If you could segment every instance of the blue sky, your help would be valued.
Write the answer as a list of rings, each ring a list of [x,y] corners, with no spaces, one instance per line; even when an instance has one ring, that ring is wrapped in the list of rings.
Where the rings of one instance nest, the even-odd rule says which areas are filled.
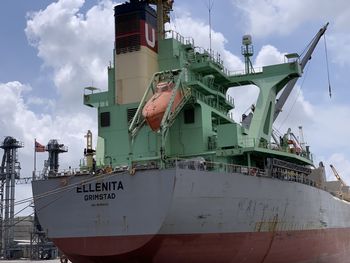
[[[0,12],[0,108],[0,137],[11,135],[25,143],[25,148],[20,151],[23,177],[30,176],[33,164],[33,151],[32,146],[34,138],[44,144],[53,138],[58,139],[69,147],[69,153],[62,155],[61,162],[62,168],[77,167],[84,148],[84,135],[89,128],[96,136],[96,112],[82,105],[82,97],[83,87],[92,84],[105,90],[107,83],[106,67],[112,59],[113,37],[113,7],[116,2],[91,0],[60,0],[56,1],[38,0],[4,0]],[[311,146],[316,162],[323,160],[327,166],[331,163],[335,166],[345,180],[350,184],[350,143],[348,139],[350,108],[347,76],[350,62],[350,6],[346,0],[298,0],[294,1],[274,0],[212,0],[212,47],[220,52],[230,70],[243,70],[242,59],[240,53],[242,35],[248,33],[252,34],[255,53],[253,63],[258,66],[281,62],[284,53],[301,52],[319,29],[329,20],[330,25],[326,35],[327,39],[330,73],[333,96],[329,99],[324,46],[323,38],[317,48],[309,65],[305,79],[299,81],[275,126],[283,133],[290,127],[296,129],[299,125],[303,125],[305,139]],[[186,36],[194,36],[196,45],[209,48],[208,31],[208,0],[175,0],[174,11],[171,15],[172,23],[169,27]],[[235,115],[239,117],[257,95],[255,89],[232,91],[237,107]],[[23,186],[19,190],[21,198],[30,194],[29,187]],[[39,155],[37,167],[41,168],[46,155]]]

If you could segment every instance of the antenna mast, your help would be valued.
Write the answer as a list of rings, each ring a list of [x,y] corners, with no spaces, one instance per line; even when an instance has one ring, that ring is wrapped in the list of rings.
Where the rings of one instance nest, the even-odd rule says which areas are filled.
[[[244,35],[242,39],[242,41],[241,52],[245,59],[245,74],[255,73],[254,72],[254,70],[250,57],[252,57],[254,53],[252,42],[252,38],[251,35]]]
[[[209,50],[211,55],[212,49],[212,42],[211,27],[212,27],[211,24],[211,12],[214,2],[213,2],[210,0],[208,0],[208,7],[207,5],[208,9],[209,23]]]
[[[299,135],[300,139],[299,137],[300,141],[300,144],[303,149],[305,148],[305,142],[303,132],[303,127],[301,126],[299,126]]]

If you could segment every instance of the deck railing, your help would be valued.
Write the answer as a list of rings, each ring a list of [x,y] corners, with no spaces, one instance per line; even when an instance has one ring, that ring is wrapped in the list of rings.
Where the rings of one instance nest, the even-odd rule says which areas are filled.
[[[169,30],[165,32],[165,39],[174,39],[181,43],[182,44],[186,45],[190,45],[194,46],[194,39],[191,37],[185,37],[180,34],[177,32],[173,30]]]
[[[194,170],[233,174],[243,174],[249,176],[260,177],[273,178],[281,180],[286,181],[296,182],[315,187],[317,187],[316,182],[308,178],[307,176],[295,173],[290,172],[282,173],[276,170],[269,171],[265,169],[261,169],[257,167],[251,167],[233,164],[214,162],[208,162],[203,159],[194,159],[180,160],[178,159],[174,160],[172,165],[168,167],[175,166],[176,168],[183,169]]]
[[[316,182],[310,179],[306,175],[290,172],[282,172],[277,169],[267,170],[269,169],[261,169],[257,167],[217,162],[210,162],[201,157],[189,159],[174,158],[166,160],[165,168],[172,169],[176,169],[193,170],[198,171],[230,174],[234,176],[236,174],[242,174],[248,176],[269,178],[278,180],[295,182],[319,188],[316,183]],[[75,169],[68,169],[46,175],[45,176],[38,174],[35,175],[34,180],[42,179],[50,177],[64,177],[96,174],[97,175],[106,175],[111,174],[111,175],[123,172],[138,173],[136,172],[144,170],[161,169],[160,160],[158,160],[134,162],[131,169],[126,165],[118,166],[113,168],[109,166],[102,168],[98,168],[94,171]]]

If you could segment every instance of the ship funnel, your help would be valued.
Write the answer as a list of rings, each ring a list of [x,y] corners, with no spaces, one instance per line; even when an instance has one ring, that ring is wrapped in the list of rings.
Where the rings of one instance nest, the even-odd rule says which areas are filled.
[[[115,102],[119,104],[139,103],[154,73],[159,71],[158,64],[158,28],[157,11],[149,5],[156,1],[138,1],[134,0],[120,5],[115,6],[115,66],[118,70],[115,73],[116,82],[114,87],[116,95]]]

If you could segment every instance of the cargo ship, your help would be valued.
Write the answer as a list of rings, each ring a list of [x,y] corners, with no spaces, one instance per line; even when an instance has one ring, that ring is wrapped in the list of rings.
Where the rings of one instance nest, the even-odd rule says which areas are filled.
[[[78,171],[60,172],[54,169],[32,183],[35,210],[43,230],[61,251],[74,263],[239,263],[277,263],[350,262],[350,205],[345,191],[332,191],[328,188],[323,164],[314,165],[310,149],[290,130],[279,136],[275,135],[272,126],[321,37],[327,29],[327,24],[317,32],[303,58],[295,53],[287,54],[285,63],[254,69],[251,60],[253,53],[251,36],[243,36],[242,49],[246,68],[240,72],[229,72],[220,57],[212,51],[196,47],[192,38],[186,38],[175,32],[165,30],[164,24],[168,22],[174,1],[156,0],[131,1],[115,6],[115,37],[114,62],[108,68],[108,90],[101,91],[89,86],[84,93],[84,105],[98,109],[98,136],[96,150],[92,145],[92,133],[87,134],[87,146],[84,152],[86,160]],[[249,114],[243,115],[241,123],[235,121],[229,116],[234,107],[234,99],[227,95],[227,89],[253,84],[259,88],[259,95]]]

